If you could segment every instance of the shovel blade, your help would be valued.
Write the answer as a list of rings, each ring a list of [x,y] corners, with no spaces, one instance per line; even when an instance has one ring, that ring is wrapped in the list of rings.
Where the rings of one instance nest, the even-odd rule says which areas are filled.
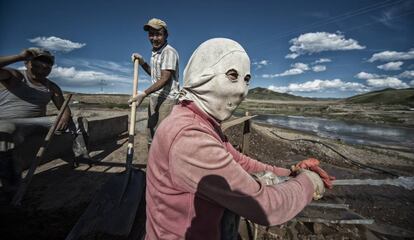
[[[130,174],[124,173],[113,175],[95,196],[84,213],[80,218],[66,238],[66,240],[78,239],[85,236],[92,236],[96,234],[102,234],[116,236],[128,236],[131,231],[132,226],[134,222],[138,207],[141,201],[145,201],[145,172],[138,169],[131,169]],[[124,191],[123,187],[126,178],[129,178],[128,184]]]

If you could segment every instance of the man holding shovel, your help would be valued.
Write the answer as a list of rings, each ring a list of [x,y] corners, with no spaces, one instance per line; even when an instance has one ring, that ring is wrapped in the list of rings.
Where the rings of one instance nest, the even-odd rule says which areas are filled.
[[[150,145],[154,136],[156,128],[165,117],[170,113],[172,108],[176,103],[179,90],[179,57],[177,51],[167,42],[168,34],[167,24],[163,21],[159,19],[154,18],[149,20],[147,24],[144,25],[144,30],[148,32],[148,37],[152,46],[151,65],[145,62],[144,58],[140,54],[136,53],[132,54],[132,61],[138,59],[139,63],[146,73],[151,76],[152,85],[134,98],[130,99],[130,104],[133,100],[137,102],[137,107],[139,107],[145,97],[149,96],[148,119],[148,144]]]
[[[8,192],[12,192],[19,182],[21,170],[13,158],[13,150],[19,145],[30,135],[38,134],[42,135],[47,133],[48,129],[52,126],[55,117],[45,117],[47,104],[52,100],[56,107],[60,109],[64,101],[64,99],[61,89],[53,82],[47,78],[51,71],[54,63],[54,57],[49,51],[38,48],[29,48],[16,55],[0,57],[0,177],[4,191]],[[77,130],[72,118],[70,109],[66,108],[60,120],[57,125],[57,129],[61,131],[70,131],[76,138],[73,145],[73,150],[76,158],[89,158],[83,137]],[[26,70],[19,70],[4,67],[19,61],[25,61]]]

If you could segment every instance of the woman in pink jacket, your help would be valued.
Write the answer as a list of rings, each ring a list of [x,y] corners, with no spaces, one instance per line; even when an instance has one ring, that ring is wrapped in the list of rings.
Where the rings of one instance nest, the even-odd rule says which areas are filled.
[[[146,239],[220,239],[220,221],[225,208],[256,223],[263,225],[275,225],[283,223],[291,219],[297,214],[311,201],[313,196],[321,197],[324,191],[324,185],[319,175],[312,171],[300,170],[293,179],[281,184],[268,186],[252,177],[250,173],[270,171],[280,176],[291,176],[291,170],[276,167],[261,163],[240,153],[232,147],[220,129],[220,123],[229,118],[247,94],[250,77],[250,60],[244,49],[236,42],[229,39],[217,38],[206,41],[197,48],[191,57],[184,71],[184,87],[181,93],[179,104],[174,107],[171,114],[162,122],[157,131],[149,153],[147,172],[147,181],[146,198],[147,206]],[[310,165],[313,170],[318,168],[313,161],[305,161],[298,166]],[[330,177],[322,176],[328,185]]]

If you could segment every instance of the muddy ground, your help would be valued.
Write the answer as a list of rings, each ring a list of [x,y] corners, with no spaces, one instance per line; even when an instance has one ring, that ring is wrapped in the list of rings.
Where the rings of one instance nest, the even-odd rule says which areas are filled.
[[[105,182],[115,173],[123,171],[126,153],[126,135],[122,135],[115,139],[90,145],[94,162],[91,166],[85,162],[74,168],[64,157],[42,165],[35,175],[21,207],[11,207],[2,200],[0,208],[0,216],[3,221],[0,225],[0,239],[64,239],[84,211],[91,199]],[[287,167],[308,156],[316,157],[321,160],[323,168],[339,179],[350,178],[370,178],[379,179],[388,178],[394,175],[405,176],[412,176],[414,169],[414,152],[348,145],[338,141],[327,139],[299,132],[262,125],[253,124],[249,144],[249,155],[266,163]],[[328,190],[323,199],[317,202],[348,204],[350,210],[364,219],[374,219],[374,224],[364,225],[342,224],[291,222],[275,227],[258,227],[257,239],[414,239],[414,192],[399,187],[387,186],[337,186],[332,190]],[[147,153],[144,121],[139,116],[138,131],[135,140],[134,164],[146,164]],[[305,208],[304,216],[338,219],[354,219],[356,215],[349,216],[334,209],[322,208]],[[78,109],[74,108],[75,114],[95,117],[101,114],[129,113],[127,110]],[[236,126],[225,131],[234,145],[240,144],[242,136],[242,126]],[[244,238],[248,235],[244,232]],[[138,115],[143,116],[142,112]]]
[[[287,167],[308,156],[315,157],[321,160],[323,168],[339,179],[367,178],[376,179],[392,178],[394,173],[400,176],[411,176],[414,171],[414,154],[395,150],[348,145],[337,141],[323,138],[295,131],[262,125],[253,125],[250,141],[250,156],[270,164]],[[291,222],[278,227],[272,227],[268,229],[260,227],[259,239],[410,239],[414,238],[414,192],[400,187],[388,186],[335,186],[333,190],[328,190],[322,200],[316,201],[322,203],[333,203],[348,204],[351,211],[366,219],[373,219],[375,224],[365,225],[347,225],[323,223],[316,224],[297,222]],[[333,219],[341,218],[348,219],[347,214],[330,208],[318,209],[309,207],[305,210],[306,216]],[[241,144],[241,127],[235,127],[227,132],[232,142],[236,144]],[[294,139],[302,139],[298,141],[290,141]],[[378,170],[370,169],[370,167],[378,168]],[[346,159],[338,154],[342,154]],[[357,219],[353,215],[352,219]]]

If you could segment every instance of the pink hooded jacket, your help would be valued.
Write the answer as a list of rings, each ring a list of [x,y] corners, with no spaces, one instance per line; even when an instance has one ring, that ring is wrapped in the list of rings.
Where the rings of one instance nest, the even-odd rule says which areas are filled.
[[[250,173],[265,171],[273,171],[276,175],[285,176],[290,174],[290,170],[276,167],[261,163],[238,152],[226,139],[216,121],[198,108],[193,102],[185,101],[173,108],[172,112],[160,125],[156,132],[149,154],[147,172],[146,202],[147,206],[146,239],[206,239],[211,240],[220,238],[220,223],[223,212],[226,208],[239,215],[261,225],[275,225],[283,223],[291,219],[297,214],[312,200],[313,190],[313,185],[309,178],[302,174],[282,184],[267,186],[253,178]]]

